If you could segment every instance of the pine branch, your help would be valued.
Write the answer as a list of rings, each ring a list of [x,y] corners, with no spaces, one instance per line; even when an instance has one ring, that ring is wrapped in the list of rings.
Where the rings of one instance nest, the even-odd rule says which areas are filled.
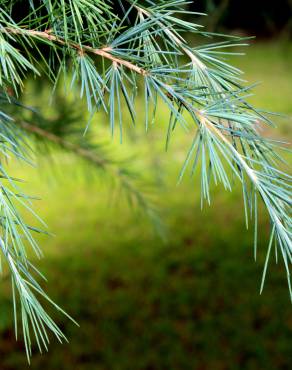
[[[273,243],[279,249],[286,270],[291,297],[290,270],[292,262],[291,227],[291,177],[279,168],[282,159],[277,152],[277,143],[262,136],[258,131],[258,122],[273,126],[266,113],[252,106],[248,101],[251,89],[242,78],[242,71],[226,62],[229,55],[243,55],[234,51],[235,47],[247,46],[245,38],[223,36],[223,40],[196,46],[189,45],[184,38],[184,32],[209,38],[215,35],[208,33],[198,24],[186,21],[183,16],[190,13],[185,9],[189,2],[182,0],[157,0],[108,2],[101,0],[44,0],[37,2],[30,0],[25,11],[16,17],[19,2],[2,2],[0,8],[0,152],[1,156],[0,171],[0,225],[1,229],[0,246],[11,273],[13,292],[18,292],[21,308],[24,337],[27,355],[31,354],[30,332],[32,331],[40,348],[47,347],[46,325],[60,340],[64,337],[36,299],[35,293],[40,294],[50,301],[31,274],[31,266],[26,256],[26,244],[30,245],[37,255],[42,252],[30,233],[41,230],[26,224],[17,210],[16,204],[24,205],[31,213],[31,198],[21,193],[16,185],[17,180],[7,174],[2,162],[13,156],[28,163],[27,143],[8,113],[17,103],[8,92],[12,89],[18,94],[23,90],[27,76],[32,73],[37,77],[47,75],[54,85],[53,91],[57,90],[62,76],[72,77],[70,89],[79,91],[81,99],[85,98],[91,116],[102,110],[108,117],[110,131],[114,136],[117,122],[122,142],[123,130],[123,102],[133,123],[137,120],[135,100],[144,93],[145,117],[145,130],[150,128],[149,122],[154,122],[158,108],[165,103],[170,115],[166,137],[167,149],[179,123],[185,129],[188,136],[195,135],[178,180],[181,180],[190,163],[192,175],[200,166],[201,192],[201,203],[211,202],[211,182],[223,184],[225,189],[232,190],[233,178],[237,178],[242,186],[246,226],[252,219],[255,224],[254,231],[254,255],[257,256],[258,212],[258,195],[264,203],[271,221],[271,231],[261,287],[262,292]],[[48,128],[23,120],[15,121],[25,131],[50,142],[81,157],[118,180],[132,202],[139,204],[156,223],[155,211],[129,177],[127,169],[117,166],[106,157],[98,155]],[[16,317],[16,297],[14,293],[14,309]]]

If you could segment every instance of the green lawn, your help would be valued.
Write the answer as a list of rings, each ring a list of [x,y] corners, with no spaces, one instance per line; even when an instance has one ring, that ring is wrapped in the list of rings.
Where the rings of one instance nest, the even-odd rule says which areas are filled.
[[[40,194],[44,200],[36,204],[36,210],[41,214],[56,236],[41,239],[46,258],[37,264],[48,278],[47,290],[52,298],[64,307],[80,324],[79,329],[53,311],[54,316],[69,338],[70,344],[59,345],[53,338],[49,354],[40,355],[35,351],[30,369],[54,370],[178,370],[182,369],[215,370],[267,370],[290,369],[292,365],[291,337],[292,333],[292,312],[283,266],[271,265],[263,296],[258,295],[268,234],[268,223],[264,216],[260,219],[261,237],[259,262],[253,262],[253,232],[245,230],[240,189],[231,194],[219,188],[214,191],[212,208],[207,206],[200,212],[199,181],[186,178],[180,186],[176,185],[177,176],[191,139],[184,132],[179,132],[168,153],[164,153],[164,132],[158,125],[146,136],[138,132],[134,142],[127,138],[123,147],[116,148],[117,152],[134,154],[149,179],[165,182],[163,187],[157,187],[156,195],[161,207],[161,215],[168,228],[168,239],[165,244],[156,236],[147,218],[131,211],[124,200],[116,204],[110,201],[108,185],[92,172],[85,175],[81,164],[69,156],[61,156],[62,165],[53,170],[41,160],[38,171],[16,167],[15,172],[29,180],[27,188],[31,194]],[[287,114],[284,118],[276,118],[280,130],[274,133],[278,137],[291,138],[292,96],[292,45],[285,45],[279,42],[257,44],[248,50],[248,57],[233,61],[244,70],[249,81],[263,81],[252,100],[258,106]],[[23,369],[27,366],[22,343],[14,341],[12,310],[10,299],[9,280],[5,278],[1,288],[0,337],[1,370]],[[165,112],[162,108],[160,114],[161,126]],[[59,177],[55,181],[55,169]],[[149,171],[156,166],[158,171]]]

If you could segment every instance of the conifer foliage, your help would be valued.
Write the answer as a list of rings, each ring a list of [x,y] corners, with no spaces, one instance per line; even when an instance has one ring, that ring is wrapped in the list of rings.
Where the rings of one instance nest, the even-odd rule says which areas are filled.
[[[180,182],[187,171],[201,173],[201,201],[210,203],[210,185],[221,183],[225,189],[231,190],[235,179],[241,182],[247,226],[252,219],[254,226],[254,257],[257,258],[258,206],[260,202],[264,204],[270,220],[271,230],[261,288],[263,287],[269,261],[272,254],[281,259],[286,269],[288,283],[291,294],[289,271],[292,259],[290,205],[291,177],[281,170],[281,158],[277,151],[278,143],[259,134],[261,125],[274,125],[264,112],[250,105],[247,100],[252,86],[247,86],[242,79],[242,72],[225,61],[237,46],[246,46],[246,40],[238,37],[210,34],[199,25],[186,20],[185,16],[195,19],[198,14],[188,11],[189,2],[182,0],[131,0],[114,2],[109,0],[46,0],[12,1],[0,0],[0,149],[1,153],[0,172],[1,191],[0,196],[0,231],[1,261],[8,266],[11,277],[16,337],[18,332],[17,323],[21,322],[27,357],[31,355],[31,337],[34,336],[40,350],[47,349],[49,341],[47,331],[52,331],[60,341],[66,339],[51,317],[47,314],[43,305],[45,300],[63,312],[46,294],[38,283],[37,275],[41,275],[28,259],[27,252],[30,247],[39,257],[42,253],[33,235],[43,230],[26,224],[19,209],[26,208],[41,222],[32,209],[31,198],[21,191],[21,180],[10,176],[7,161],[12,157],[30,163],[30,145],[32,138],[50,142],[91,162],[104,174],[110,174],[125,191],[131,202],[143,208],[156,225],[158,221],[153,206],[134,184],[131,174],[123,164],[112,161],[101,147],[90,142],[90,134],[82,141],[76,139],[74,112],[59,126],[34,114],[34,122],[23,121],[20,111],[31,108],[21,106],[21,98],[27,78],[33,76],[37,79],[49,79],[53,93],[64,76],[71,77],[71,88],[78,90],[91,116],[100,111],[107,115],[111,133],[123,136],[124,106],[134,124],[143,122],[147,132],[161,103],[167,107],[170,116],[166,136],[167,147],[178,126],[184,127],[186,134],[193,137],[192,146],[186,149],[186,158],[179,177]],[[136,97],[143,100],[145,107],[145,120],[136,114]],[[186,40],[188,34],[205,38],[205,44],[191,45]]]

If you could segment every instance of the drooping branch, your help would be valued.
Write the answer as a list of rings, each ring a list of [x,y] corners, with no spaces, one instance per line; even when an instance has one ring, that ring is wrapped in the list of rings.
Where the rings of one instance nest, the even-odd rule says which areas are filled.
[[[138,188],[134,180],[138,180],[136,174],[133,179],[129,170],[123,167],[123,163],[119,164],[105,157],[103,158],[93,151],[85,148],[77,144],[60,137],[34,124],[24,121],[13,121],[27,132],[46,140],[64,149],[82,159],[100,168],[101,169],[119,183],[120,187],[124,190],[127,195],[128,199],[132,199],[133,202],[138,204],[144,211],[148,218],[162,238],[166,237],[162,224],[156,225],[159,220],[159,217],[151,200],[142,192]]]
[[[60,146],[61,147],[79,156],[80,157],[85,159],[102,168],[106,167],[107,161],[104,159],[100,158],[95,154],[91,151],[71,142],[64,139],[48,131],[43,129],[36,125],[23,121],[15,121],[18,125],[28,132],[38,136]]]

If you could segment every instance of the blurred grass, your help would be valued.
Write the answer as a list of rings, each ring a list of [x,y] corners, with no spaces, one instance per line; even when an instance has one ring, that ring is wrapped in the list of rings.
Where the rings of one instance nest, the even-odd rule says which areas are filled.
[[[186,179],[180,186],[176,186],[177,176],[191,138],[180,132],[176,137],[169,152],[165,154],[163,146],[164,131],[156,126],[147,137],[137,134],[133,153],[149,160],[152,166],[156,165],[164,167],[163,179],[166,186],[157,189],[157,197],[161,205],[161,214],[169,228],[169,239],[166,244],[156,237],[147,219],[131,212],[124,201],[112,205],[106,184],[90,171],[85,179],[81,165],[67,156],[61,156],[62,168],[50,169],[41,162],[39,175],[33,170],[16,167],[15,171],[29,180],[28,190],[33,194],[41,194],[43,200],[35,206],[57,236],[41,239],[46,258],[37,264],[48,278],[47,290],[52,298],[62,305],[80,324],[80,329],[53,313],[70,340],[70,344],[60,345],[53,339],[49,354],[34,356],[31,369],[86,370],[112,369],[122,370],[179,369],[220,370],[291,369],[292,357],[290,342],[292,331],[292,315],[283,267],[272,265],[263,295],[258,295],[268,230],[267,220],[262,216],[260,223],[261,237],[259,248],[261,252],[258,263],[253,262],[252,231],[245,231],[240,190],[231,194],[217,188],[213,198],[213,206],[200,211],[199,181]],[[277,137],[291,138],[292,94],[292,45],[278,43],[259,43],[251,47],[246,58],[234,60],[245,72],[249,81],[263,81],[251,101],[258,106],[287,114],[286,118],[276,118],[279,128]],[[23,369],[27,367],[22,344],[14,342],[12,312],[8,279],[2,283],[0,321],[1,336],[0,340],[1,370]],[[123,147],[127,151],[134,143],[127,139]],[[159,115],[163,122],[165,112],[162,108]],[[60,174],[55,181],[55,171]]]

